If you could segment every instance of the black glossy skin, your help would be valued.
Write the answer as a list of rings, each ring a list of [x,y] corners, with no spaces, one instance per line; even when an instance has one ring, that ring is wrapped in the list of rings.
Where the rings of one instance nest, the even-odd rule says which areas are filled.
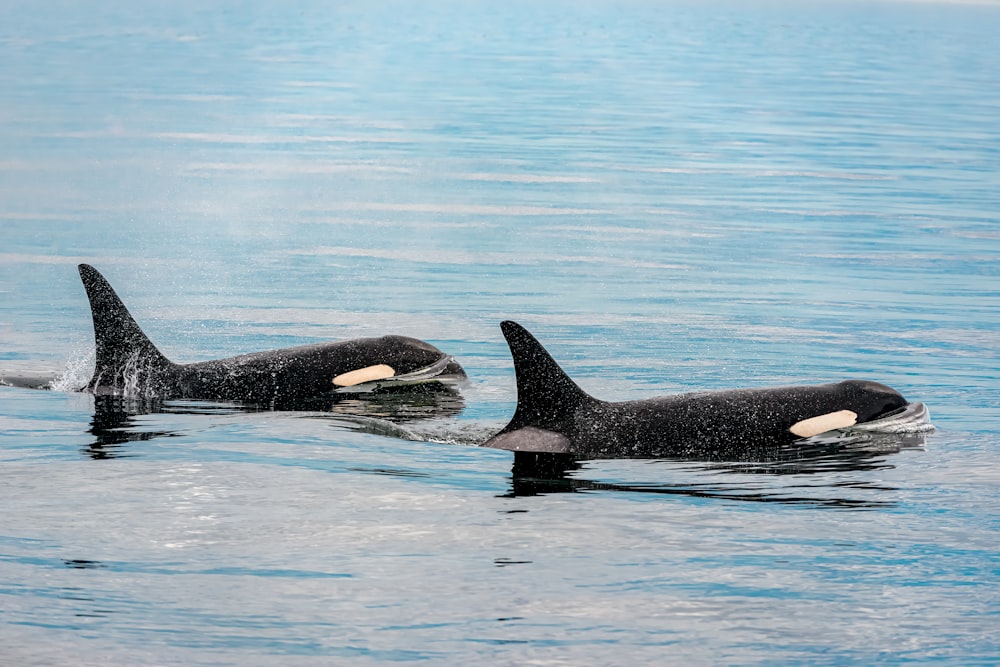
[[[444,355],[437,348],[416,339],[399,336],[385,336],[377,338],[365,338],[295,347],[249,354],[218,360],[173,366],[171,393],[178,397],[240,400],[258,403],[276,400],[298,400],[330,394],[333,389],[332,378],[346,372],[379,364],[391,365],[400,374],[412,372],[436,363]]]
[[[162,355],[143,333],[106,280],[92,266],[81,264],[79,270],[91,304],[95,333],[96,359],[95,374],[84,390],[100,394],[130,392],[141,397],[219,399],[265,404],[286,403],[330,396],[335,388],[331,379],[343,373],[379,364],[388,364],[400,375],[420,370],[443,359],[446,355],[426,342],[402,336],[387,336],[308,345],[189,364],[175,364]],[[453,360],[444,373],[451,378],[465,378],[464,370]]]
[[[606,402],[588,395],[571,380],[533,336],[517,323],[506,321],[501,326],[512,353],[517,378],[518,404],[511,422],[483,446],[525,452],[567,453],[582,458],[725,456],[786,445],[800,438],[788,429],[801,420],[841,410],[855,411],[859,423],[870,421],[908,404],[897,391],[876,382],[854,380],[818,385],[691,393],[625,402]]]

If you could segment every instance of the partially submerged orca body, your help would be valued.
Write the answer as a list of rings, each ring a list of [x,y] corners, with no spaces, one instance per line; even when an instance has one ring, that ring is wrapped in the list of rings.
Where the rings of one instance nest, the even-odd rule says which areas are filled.
[[[608,402],[594,398],[581,389],[560,367],[533,336],[516,322],[505,321],[500,325],[512,352],[517,382],[517,408],[509,424],[482,446],[522,453],[568,455],[578,459],[679,457],[684,458],[740,459],[752,452],[767,452],[822,433],[852,427],[862,429],[879,424],[891,431],[911,427],[929,426],[927,410],[921,403],[910,403],[894,389],[875,382],[855,380],[812,386],[798,386],[691,393],[625,402]]]
[[[110,285],[97,270],[82,263],[79,270],[92,310],[96,349],[95,373],[83,391],[137,398],[188,398],[247,402],[265,406],[290,405],[310,400],[336,397],[341,394],[388,390],[426,384],[448,384],[465,378],[465,372],[454,359],[428,343],[416,339],[395,335],[316,344],[242,355],[230,358],[187,364],[172,363],[162,354],[142,331]]]

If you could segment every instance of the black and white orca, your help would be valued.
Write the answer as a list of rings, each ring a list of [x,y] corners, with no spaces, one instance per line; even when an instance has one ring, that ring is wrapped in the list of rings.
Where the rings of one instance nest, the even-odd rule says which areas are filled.
[[[500,324],[513,356],[517,387],[517,407],[511,422],[482,446],[522,453],[570,455],[575,459],[685,457],[712,458],[740,458],[750,452],[772,449],[835,430],[851,428],[866,429],[878,424],[892,431],[929,426],[928,412],[922,403],[909,403],[898,391],[877,382],[853,380],[810,386],[791,386],[692,393],[623,402],[610,402],[597,399],[580,388],[527,330],[513,321]]]
[[[450,385],[465,378],[465,373],[455,359],[428,343],[412,338],[395,335],[322,343],[241,355],[224,359],[186,364],[173,363],[163,355],[140,328],[110,285],[95,268],[81,263],[79,271],[91,305],[96,349],[95,372],[83,391],[139,398],[183,398],[236,401],[271,406],[335,397],[341,394],[388,390],[432,383]]]

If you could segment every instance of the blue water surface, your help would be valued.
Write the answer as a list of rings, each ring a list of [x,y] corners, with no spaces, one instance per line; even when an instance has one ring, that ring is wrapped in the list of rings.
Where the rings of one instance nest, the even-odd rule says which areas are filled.
[[[938,2],[373,2],[6,3],[0,16],[0,375],[58,375],[57,391],[0,386],[0,662],[23,665],[611,664],[996,664],[1000,659],[1000,380],[1000,6]],[[929,405],[936,432],[770,461],[593,460],[549,483],[516,479],[508,452],[476,448],[510,419],[516,401],[512,361],[497,324],[511,318],[530,328],[583,387],[603,399],[625,400],[684,391],[869,378]],[[90,262],[108,277],[143,328],[170,359],[187,362],[316,341],[395,333],[424,338],[457,357],[471,377],[458,397],[414,403],[349,401],[311,412],[248,412],[231,405],[174,401],[152,410],[106,405],[72,389],[87,383],[93,358],[90,310],[75,267]]]

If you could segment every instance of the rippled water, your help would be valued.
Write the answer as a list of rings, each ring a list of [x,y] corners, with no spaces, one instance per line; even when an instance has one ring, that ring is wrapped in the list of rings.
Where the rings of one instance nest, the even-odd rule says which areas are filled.
[[[425,339],[458,358],[471,377],[459,395],[346,401],[313,412],[269,412],[191,401],[138,406],[77,393],[0,387],[0,657],[11,664],[144,665],[437,663],[442,664],[789,664],[997,663],[1000,400],[1000,123],[1000,9],[939,3],[429,3],[370,2],[332,8],[320,3],[40,6],[14,3],[0,8],[0,371],[5,375],[60,376],[64,390],[87,382],[93,346],[87,302],[74,265],[87,261],[103,271],[149,335],[171,359],[187,362],[314,341],[398,332]],[[596,461],[546,477],[514,470],[510,453],[475,447],[509,420],[515,401],[512,362],[497,323],[515,318],[533,331],[585,390],[617,401],[692,390],[870,378],[930,406],[934,433],[825,444],[760,461]]]

